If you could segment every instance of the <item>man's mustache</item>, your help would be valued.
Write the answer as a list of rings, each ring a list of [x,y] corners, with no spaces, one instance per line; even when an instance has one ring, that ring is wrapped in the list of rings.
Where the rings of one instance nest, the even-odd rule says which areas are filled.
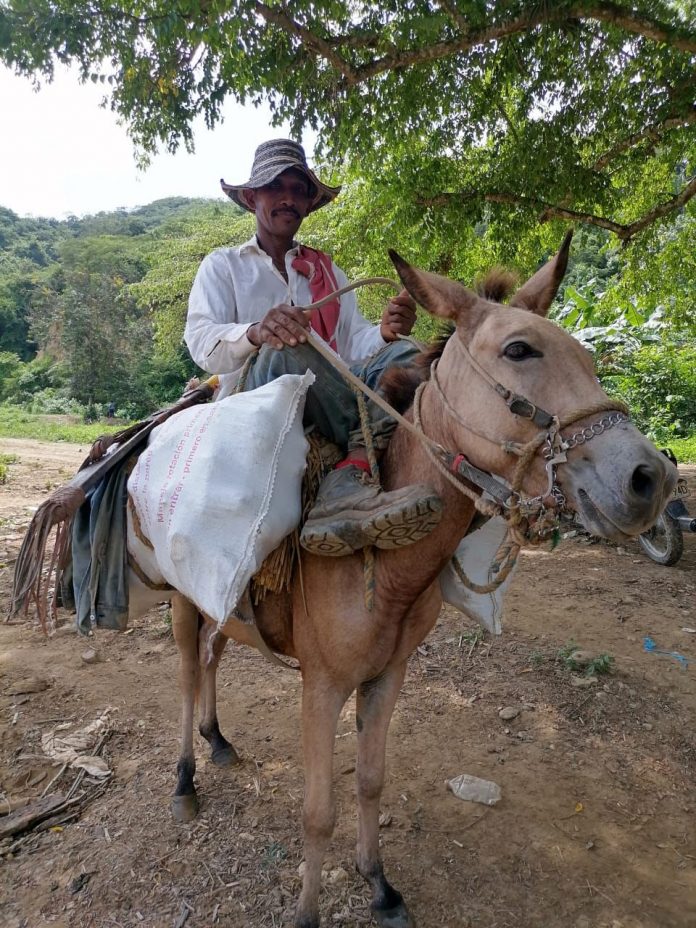
[[[286,213],[290,214],[296,218],[300,218],[299,214],[294,208],[288,207],[283,208],[279,208],[272,211],[272,215],[275,216],[279,214]]]

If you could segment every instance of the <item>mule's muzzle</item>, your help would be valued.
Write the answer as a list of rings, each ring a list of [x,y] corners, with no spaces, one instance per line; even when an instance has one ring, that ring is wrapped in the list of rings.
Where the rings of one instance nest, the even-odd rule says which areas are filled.
[[[569,461],[564,477],[564,491],[588,532],[619,542],[636,536],[651,526],[664,508],[676,484],[678,474],[675,466],[630,426],[624,425],[622,429],[623,434],[612,455],[603,454],[602,443],[598,438],[596,447],[583,449],[582,457]]]

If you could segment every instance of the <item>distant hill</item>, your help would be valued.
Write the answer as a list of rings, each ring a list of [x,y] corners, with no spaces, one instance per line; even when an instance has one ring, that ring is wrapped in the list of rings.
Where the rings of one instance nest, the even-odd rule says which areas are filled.
[[[72,216],[64,220],[45,218],[21,217],[10,209],[0,206],[0,352],[11,352],[26,361],[32,358],[41,346],[32,325],[32,308],[37,306],[37,296],[52,290],[60,293],[63,265],[67,252],[66,243],[101,238],[102,250],[108,250],[108,239],[117,251],[124,251],[125,240],[130,240],[129,253],[142,251],[143,256],[152,240],[169,237],[176,238],[198,221],[206,221],[235,208],[215,200],[169,197],[131,210],[121,209],[80,218]]]

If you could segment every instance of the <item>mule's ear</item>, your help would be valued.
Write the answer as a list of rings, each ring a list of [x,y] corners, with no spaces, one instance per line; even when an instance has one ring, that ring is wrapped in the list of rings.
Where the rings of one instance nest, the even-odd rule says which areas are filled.
[[[408,264],[396,251],[389,249],[389,255],[403,284],[414,299],[432,315],[457,321],[460,313],[464,313],[471,309],[478,299],[477,295],[456,282],[435,274],[421,270]]]
[[[569,231],[565,237],[557,255],[549,261],[539,270],[518,290],[510,301],[510,305],[522,308],[543,316],[547,314],[564,276],[568,262],[569,250],[573,232]]]

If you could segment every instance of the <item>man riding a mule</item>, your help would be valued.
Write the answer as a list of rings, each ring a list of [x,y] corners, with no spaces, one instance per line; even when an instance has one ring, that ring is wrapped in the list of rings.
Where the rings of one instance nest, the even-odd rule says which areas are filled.
[[[334,290],[333,283],[318,285],[328,271],[340,285],[344,278],[329,259],[293,242],[303,217],[337,193],[317,182],[295,143],[269,143],[260,149],[248,184],[229,188],[231,196],[256,214],[257,236],[241,248],[219,250],[203,262],[192,293],[187,336],[195,360],[238,381],[248,357],[247,388],[311,367],[318,381],[308,401],[308,419],[348,450],[347,465],[331,474],[305,531],[306,548],[338,554],[389,539],[385,526],[391,523],[420,544],[376,552],[374,559],[374,598],[365,597],[366,559],[358,555],[325,559],[305,550],[294,564],[290,588],[268,594],[254,606],[255,628],[272,652],[297,659],[302,675],[302,741],[305,769],[303,815],[305,865],[294,928],[319,928],[321,875],[337,812],[332,784],[337,725],[348,699],[355,693],[357,832],[355,865],[371,888],[371,910],[380,928],[415,928],[407,904],[383,872],[379,820],[389,725],[410,657],[435,625],[442,606],[439,578],[472,526],[477,510],[501,516],[509,533],[508,551],[551,538],[565,512],[577,512],[589,532],[621,543],[654,524],[676,482],[676,468],[630,423],[625,406],[604,394],[587,351],[570,334],[546,318],[565,271],[571,239],[516,292],[490,284],[480,293],[409,264],[392,251],[393,264],[409,293],[434,318],[453,324],[452,336],[408,366],[409,344],[389,337],[411,329],[413,304],[402,295],[389,307],[379,326],[371,328],[349,300],[313,323],[349,362],[382,348],[363,365],[363,377],[379,385],[393,405],[401,388],[397,427],[372,410],[372,427],[381,456],[380,473],[389,494],[358,483],[364,457],[351,393],[323,366],[323,355],[310,352],[308,326],[300,308]],[[172,590],[172,630],[181,655],[182,735],[172,813],[177,822],[191,821],[198,812],[193,726],[196,701],[200,707],[200,734],[210,743],[212,763],[225,767],[239,759],[234,747],[221,733],[217,718],[216,671],[228,638],[253,645],[248,624],[232,617],[221,627],[179,588]],[[58,523],[67,540],[70,514],[63,487],[36,514],[16,562],[13,609],[41,601],[44,551],[49,530]],[[127,553],[146,547],[131,521]],[[170,557],[172,545],[165,538],[152,558]],[[58,542],[47,574],[62,561]],[[559,592],[550,587],[539,592],[542,599]],[[413,484],[424,477],[434,491]],[[378,376],[390,364],[390,378]]]
[[[325,479],[300,536],[302,545],[315,554],[343,556],[370,545],[385,549],[406,546],[426,536],[440,520],[442,502],[430,487],[415,484],[385,493],[373,481],[354,391],[337,370],[306,342],[310,327],[371,387],[377,389],[383,372],[390,367],[410,364],[420,349],[407,339],[415,321],[415,302],[405,289],[386,306],[379,324],[371,325],[358,311],[354,293],[346,293],[309,314],[301,308],[344,287],[348,280],[327,254],[297,243],[295,236],[307,214],[331,202],[341,190],[322,183],[307,164],[303,147],[290,140],[271,140],[257,147],[249,180],[237,186],[220,182],[225,193],[238,205],[256,215],[256,234],[240,247],[217,249],[202,262],[191,290],[185,338],[195,363],[211,373],[222,374],[219,399],[239,388],[240,379],[248,391],[286,374],[302,374],[310,368],[317,377],[306,399],[305,422],[346,451],[346,456]],[[374,403],[368,402],[370,430],[377,455],[384,451],[397,423]]]

